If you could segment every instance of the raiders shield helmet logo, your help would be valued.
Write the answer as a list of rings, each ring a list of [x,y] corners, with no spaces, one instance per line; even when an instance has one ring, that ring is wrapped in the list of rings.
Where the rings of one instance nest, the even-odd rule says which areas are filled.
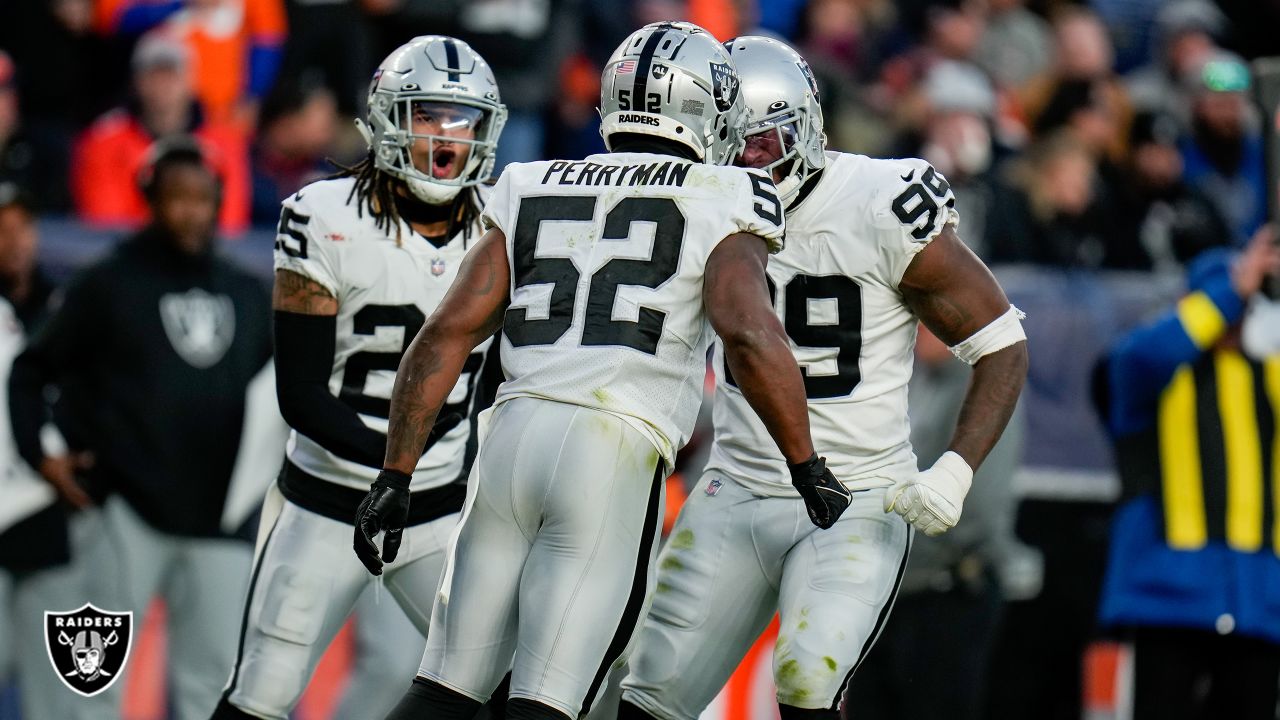
[[[160,298],[160,310],[163,326],[173,348],[187,363],[196,368],[203,369],[211,367],[219,362],[231,345],[235,332],[235,307],[230,297],[221,294],[215,295],[199,288],[194,288],[184,293],[169,293]]]
[[[713,82],[713,97],[719,112],[727,112],[732,106],[738,92],[739,79],[733,67],[727,64],[711,62],[710,66]]]
[[[108,689],[116,680],[127,662],[131,646],[133,613],[105,611],[88,603],[76,610],[69,612],[44,612],[46,648],[55,672],[68,688],[84,697],[91,697]]]

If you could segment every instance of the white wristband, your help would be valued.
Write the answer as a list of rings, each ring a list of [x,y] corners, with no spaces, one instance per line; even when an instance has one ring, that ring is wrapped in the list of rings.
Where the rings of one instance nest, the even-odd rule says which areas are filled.
[[[1027,338],[1020,320],[1025,318],[1025,313],[1011,305],[1006,312],[965,340],[949,348],[956,357],[970,365],[974,365],[982,357],[1010,346]]]

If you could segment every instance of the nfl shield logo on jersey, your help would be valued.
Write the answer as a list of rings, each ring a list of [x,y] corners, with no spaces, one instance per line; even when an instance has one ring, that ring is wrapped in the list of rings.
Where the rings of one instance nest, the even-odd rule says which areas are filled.
[[[440,276],[445,273],[446,263],[442,258],[436,258],[431,261],[430,270],[433,276]]]
[[[54,671],[68,688],[84,697],[91,697],[105,691],[115,682],[128,659],[131,643],[133,613],[105,611],[87,603],[78,609],[70,612],[44,612],[46,647]]]
[[[723,484],[721,480],[717,478],[712,478],[708,483],[705,489],[706,496],[714,496],[719,492]]]

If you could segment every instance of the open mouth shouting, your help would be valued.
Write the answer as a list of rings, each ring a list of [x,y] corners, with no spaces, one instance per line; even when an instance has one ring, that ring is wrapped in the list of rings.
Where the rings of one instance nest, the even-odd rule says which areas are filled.
[[[432,165],[430,169],[432,176],[437,179],[451,179],[457,176],[460,166],[460,155],[452,145],[437,145],[433,148],[432,159]]]

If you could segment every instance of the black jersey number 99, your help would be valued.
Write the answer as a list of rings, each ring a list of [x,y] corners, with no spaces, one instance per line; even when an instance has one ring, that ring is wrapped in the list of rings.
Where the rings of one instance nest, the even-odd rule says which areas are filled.
[[[812,375],[808,368],[803,368],[806,397],[810,399],[845,397],[851,394],[861,379],[859,364],[862,340],[861,335],[861,287],[853,279],[843,275],[829,275],[815,276],[797,274],[787,283],[783,322],[787,334],[799,347],[817,349],[836,349],[837,372],[833,375]],[[837,314],[834,323],[810,323],[810,301],[835,301]],[[725,363],[725,382],[731,386],[739,387]],[[771,297],[776,302],[776,287],[770,277],[768,284]]]
[[[583,346],[624,346],[655,355],[667,313],[641,305],[637,321],[613,319],[613,312],[619,285],[657,288],[676,274],[687,221],[673,199],[632,197],[621,200],[606,216],[600,242],[625,241],[634,222],[654,223],[654,238],[650,256],[645,259],[613,257],[591,276],[581,342]],[[504,322],[504,332],[514,346],[554,344],[571,328],[580,272],[569,257],[536,257],[537,240],[543,221],[591,221],[597,199],[593,196],[530,197],[522,199],[513,240],[514,287],[552,283],[547,318],[529,319],[526,307],[508,309]]]

